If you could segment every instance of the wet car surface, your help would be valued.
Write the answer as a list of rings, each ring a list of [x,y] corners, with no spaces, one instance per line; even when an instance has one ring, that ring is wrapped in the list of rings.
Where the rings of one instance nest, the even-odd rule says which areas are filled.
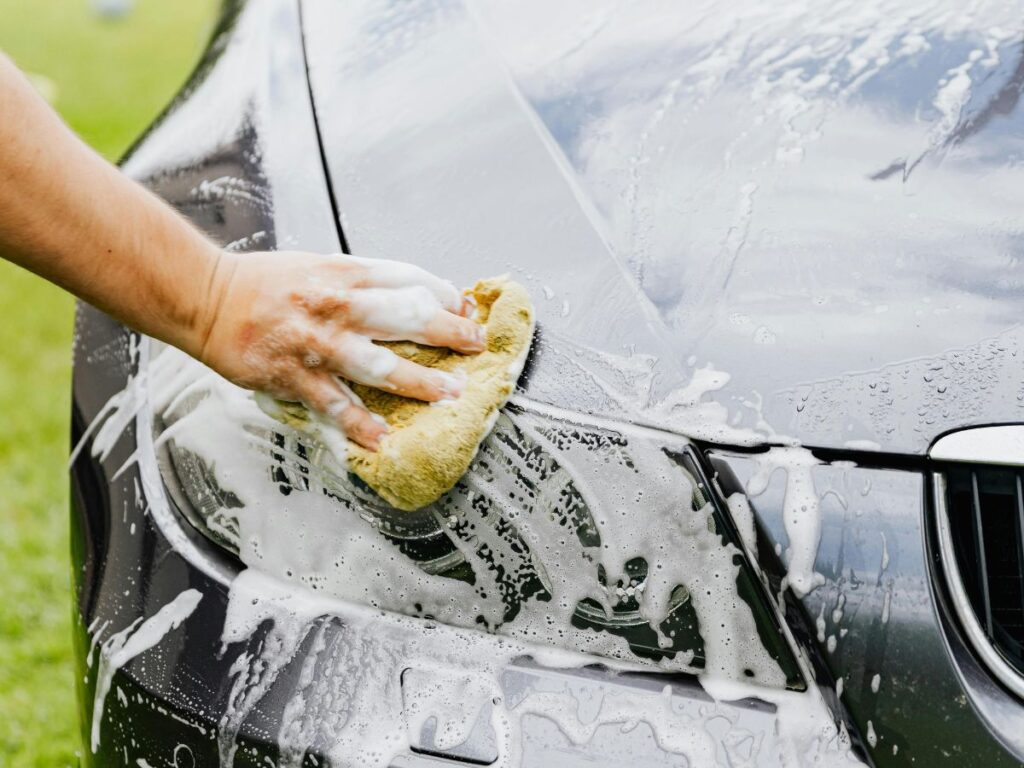
[[[73,528],[85,765],[153,765],[484,764],[784,764],[861,761],[876,765],[1018,765],[1024,752],[1023,704],[985,663],[957,617],[937,540],[938,501],[929,446],[950,429],[1020,420],[1016,257],[1021,36],[1012,6],[923,3],[644,6],[614,4],[299,3],[229,3],[205,61],[184,93],[132,153],[125,167],[229,248],[341,251],[413,261],[462,283],[508,271],[533,293],[539,337],[514,402],[463,483],[422,515],[397,517],[346,478],[314,442],[250,417],[220,421],[238,402],[217,383],[166,365],[169,354],[84,305],[76,327],[73,431],[85,445],[73,463]],[[686,576],[658,585],[659,570]]]

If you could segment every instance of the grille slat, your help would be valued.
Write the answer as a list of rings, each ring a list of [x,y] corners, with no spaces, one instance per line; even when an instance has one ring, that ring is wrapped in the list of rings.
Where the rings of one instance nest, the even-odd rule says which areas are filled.
[[[936,541],[949,604],[958,622],[951,628],[971,645],[976,655],[996,680],[1024,701],[1024,422],[1020,423],[970,427],[939,436],[927,452],[933,465],[932,483],[936,516]]]
[[[952,549],[965,596],[977,621],[979,632],[1019,674],[1024,675],[1024,474],[1016,468],[984,465],[952,465],[944,466],[945,488],[945,507]]]
[[[1020,580],[1024,585],[1024,483],[1019,472],[1015,478],[1017,518],[1018,575]],[[1020,591],[1021,618],[1020,629],[1020,636],[1024,637],[1024,587]]]
[[[991,598],[989,588],[989,578],[985,548],[984,527],[980,494],[976,472],[971,472],[971,496],[972,500],[971,509],[975,533],[974,543],[975,563],[981,601],[981,617],[987,634],[990,638],[994,637]]]

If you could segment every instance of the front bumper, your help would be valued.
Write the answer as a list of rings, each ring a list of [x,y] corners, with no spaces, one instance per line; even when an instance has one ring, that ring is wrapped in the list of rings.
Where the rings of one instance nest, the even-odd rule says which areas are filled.
[[[323,765],[333,727],[323,704],[363,678],[327,661],[351,646],[347,627],[392,627],[396,617],[335,605],[310,618],[300,636],[283,637],[268,620],[243,642],[223,644],[239,565],[183,521],[164,487],[146,418],[131,420],[105,456],[94,456],[89,438],[72,466],[72,535],[76,596],[76,638],[85,766],[200,766],[233,759],[235,765]],[[877,766],[953,764],[1018,765],[1023,754],[1020,703],[991,681],[962,641],[935,574],[925,463],[860,467],[836,456],[813,471],[821,506],[821,539],[813,566],[825,582],[799,600],[788,593],[782,604],[786,630],[831,713],[843,723],[853,744]],[[307,94],[294,84],[305,79],[296,6],[284,0],[230,9],[208,57],[181,99],[136,151],[126,167],[200,225],[237,248],[285,246],[325,252],[341,250]],[[690,749],[698,764],[787,764],[776,743],[778,702],[714,703],[691,676],[613,675],[601,667],[559,671],[519,661],[501,673],[500,695],[513,705],[534,690],[622,708],[622,716],[593,731],[534,715],[524,730],[524,764],[681,764],[672,749]],[[76,329],[73,429],[75,443],[86,434],[106,402],[137,376],[147,345],[93,308],[80,306]],[[105,642],[150,620],[190,589],[202,598],[177,628],[167,627],[153,647],[135,654],[113,671],[101,718],[96,718],[96,685]],[[764,492],[751,500],[757,534],[747,538],[772,592],[778,593],[785,570],[778,554],[787,544],[783,473],[774,473]],[[428,765],[455,759],[486,765],[497,748],[485,717],[460,748],[411,734],[420,749],[401,758],[404,765]],[[706,446],[726,498],[742,490],[756,471],[758,455]],[[233,668],[276,643],[294,645],[284,665],[239,690]],[[633,724],[628,714],[663,699],[672,717],[659,726]],[[467,641],[465,632],[401,619],[405,631],[442,636],[449,645]],[[409,669],[397,685],[430,687],[431,669]],[[308,709],[325,717],[296,718],[295,691],[304,691]],[[258,695],[258,704],[236,718],[240,697]],[[503,643],[482,634],[474,643]],[[99,737],[93,752],[93,720]]]

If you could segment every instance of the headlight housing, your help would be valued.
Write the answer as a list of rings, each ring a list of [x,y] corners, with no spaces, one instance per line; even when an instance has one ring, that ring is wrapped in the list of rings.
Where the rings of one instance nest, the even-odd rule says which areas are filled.
[[[724,506],[704,473],[699,454],[688,441],[672,434],[629,425],[585,423],[579,416],[520,399],[504,410],[469,470],[456,487],[432,505],[410,513],[394,509],[369,489],[314,437],[272,420],[257,407],[251,396],[175,350],[167,349],[155,359],[153,379],[157,442],[162,446],[164,479],[180,502],[182,514],[208,537],[252,567],[342,599],[543,643],[683,672],[710,670],[776,687],[804,685],[796,663]]]

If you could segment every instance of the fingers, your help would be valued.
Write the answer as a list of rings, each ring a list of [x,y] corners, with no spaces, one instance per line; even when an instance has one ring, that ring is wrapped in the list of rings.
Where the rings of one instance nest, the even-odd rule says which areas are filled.
[[[461,296],[461,304],[457,314],[463,317],[471,318],[475,311],[477,306],[475,299],[472,296],[466,295]]]
[[[352,381],[381,389],[410,398],[432,402],[459,397],[463,391],[465,378],[417,364],[400,357],[385,347],[380,346],[357,334],[351,333],[345,335],[328,356],[326,363],[330,370]]]
[[[472,320],[443,310],[436,313],[427,324],[419,337],[411,340],[431,346],[448,348],[467,354],[472,354],[484,351],[487,345],[485,327]]]
[[[380,340],[410,340],[421,333],[437,312],[444,311],[436,296],[423,286],[413,286],[393,289],[377,288],[366,288],[352,291],[348,299],[348,316],[354,330],[365,332]]]
[[[375,419],[354,393],[332,376],[322,373],[310,375],[301,381],[299,388],[299,394],[304,404],[341,429],[348,438],[370,450],[376,451],[382,439],[387,432],[387,427],[382,420]]]
[[[463,298],[451,282],[438,277],[416,265],[384,259],[371,259],[352,256],[345,257],[365,269],[367,274],[368,283],[371,287],[386,288],[399,288],[420,286],[430,291],[446,310],[460,314],[463,310]]]
[[[389,379],[402,359],[388,348],[377,345],[362,335],[349,332],[341,335],[333,346],[326,350],[325,363],[330,370],[354,382],[377,388],[392,389]]]
[[[409,340],[437,347],[447,347],[466,354],[481,352],[487,347],[482,326],[463,315],[443,309],[435,296],[422,286],[395,289],[370,288],[352,292],[348,305],[349,316],[356,329],[377,340]],[[472,312],[473,304],[460,303],[459,312]]]
[[[389,390],[410,398],[431,402],[458,398],[462,394],[466,381],[465,377],[419,365],[407,360],[399,358],[397,365],[389,377]]]

